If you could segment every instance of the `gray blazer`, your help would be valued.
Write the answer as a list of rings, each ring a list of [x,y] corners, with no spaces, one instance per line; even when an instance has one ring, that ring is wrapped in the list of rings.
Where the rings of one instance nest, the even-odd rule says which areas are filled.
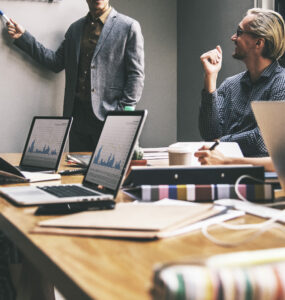
[[[122,110],[125,105],[134,105],[140,100],[144,84],[144,42],[139,23],[135,20],[119,13],[113,7],[105,23],[95,50],[90,68],[91,74],[91,95],[93,110],[98,119],[104,120],[107,112],[114,110]],[[58,49],[54,51],[46,48],[41,44],[27,31],[18,39],[14,42],[16,46],[20,48],[38,62],[54,72],[59,72],[65,68],[66,79],[63,114],[66,116],[71,116],[73,109],[75,97],[80,49],[80,44],[83,27],[86,16],[71,24],[65,35],[65,38]]]

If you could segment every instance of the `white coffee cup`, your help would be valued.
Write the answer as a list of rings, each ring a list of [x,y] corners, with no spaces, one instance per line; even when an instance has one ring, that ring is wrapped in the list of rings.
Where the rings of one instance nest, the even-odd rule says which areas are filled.
[[[169,161],[169,165],[191,165],[192,159],[192,153],[190,149],[186,147],[169,147],[168,150]]]

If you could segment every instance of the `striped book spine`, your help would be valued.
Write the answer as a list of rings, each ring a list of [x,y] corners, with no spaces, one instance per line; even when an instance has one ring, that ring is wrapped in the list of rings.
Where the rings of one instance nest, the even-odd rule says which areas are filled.
[[[235,191],[235,186],[231,184],[222,184],[202,185],[198,185],[190,184],[188,185],[143,185],[140,187],[141,191],[141,199],[144,201],[149,201],[160,200],[164,198],[183,200],[191,201],[204,202],[227,198],[237,199],[238,197]],[[239,191],[242,196],[251,201],[266,201],[274,199],[274,190],[272,184],[241,184],[237,187]]]
[[[278,300],[285,299],[285,263],[281,262],[274,264],[269,264],[246,267],[234,267],[210,268],[205,266],[193,265],[176,265],[156,270],[154,274],[153,283],[154,283],[153,292],[153,300],[159,300],[166,299],[179,300],[183,299],[192,300],[208,299],[215,300],[234,300],[243,299],[247,300],[266,299],[274,299]]]

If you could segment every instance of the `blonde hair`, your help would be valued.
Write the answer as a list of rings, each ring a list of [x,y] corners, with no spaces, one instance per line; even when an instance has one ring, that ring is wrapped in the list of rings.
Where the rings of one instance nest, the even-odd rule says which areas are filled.
[[[281,15],[273,10],[257,8],[247,10],[247,15],[255,15],[255,18],[248,24],[251,31],[254,34],[265,39],[265,46],[262,55],[266,58],[272,59],[273,60],[277,60],[284,54],[285,50],[285,28],[284,21]]]

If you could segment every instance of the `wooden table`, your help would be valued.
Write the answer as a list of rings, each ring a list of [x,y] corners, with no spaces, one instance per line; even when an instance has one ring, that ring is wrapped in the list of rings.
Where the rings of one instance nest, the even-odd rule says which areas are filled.
[[[59,290],[67,299],[132,299],[151,299],[150,291],[152,284],[153,265],[170,261],[189,260],[199,257],[207,257],[214,254],[236,251],[261,249],[285,246],[284,233],[278,228],[272,229],[250,243],[234,248],[224,248],[216,245],[209,241],[198,231],[183,236],[157,241],[150,241],[146,242],[109,239],[32,234],[30,232],[37,222],[49,218],[45,217],[34,216],[35,207],[23,208],[16,207],[0,197],[0,227],[27,257],[32,262],[41,270],[52,279]],[[219,238],[237,240],[246,236],[244,232],[232,232],[219,228],[215,228],[211,232]],[[247,216],[231,221],[237,223],[262,221],[254,216]],[[62,183],[71,182],[78,182],[82,181],[82,176],[67,176],[62,178]],[[20,159],[18,154],[0,155],[15,164]],[[127,199],[121,192],[116,200],[121,201]]]

